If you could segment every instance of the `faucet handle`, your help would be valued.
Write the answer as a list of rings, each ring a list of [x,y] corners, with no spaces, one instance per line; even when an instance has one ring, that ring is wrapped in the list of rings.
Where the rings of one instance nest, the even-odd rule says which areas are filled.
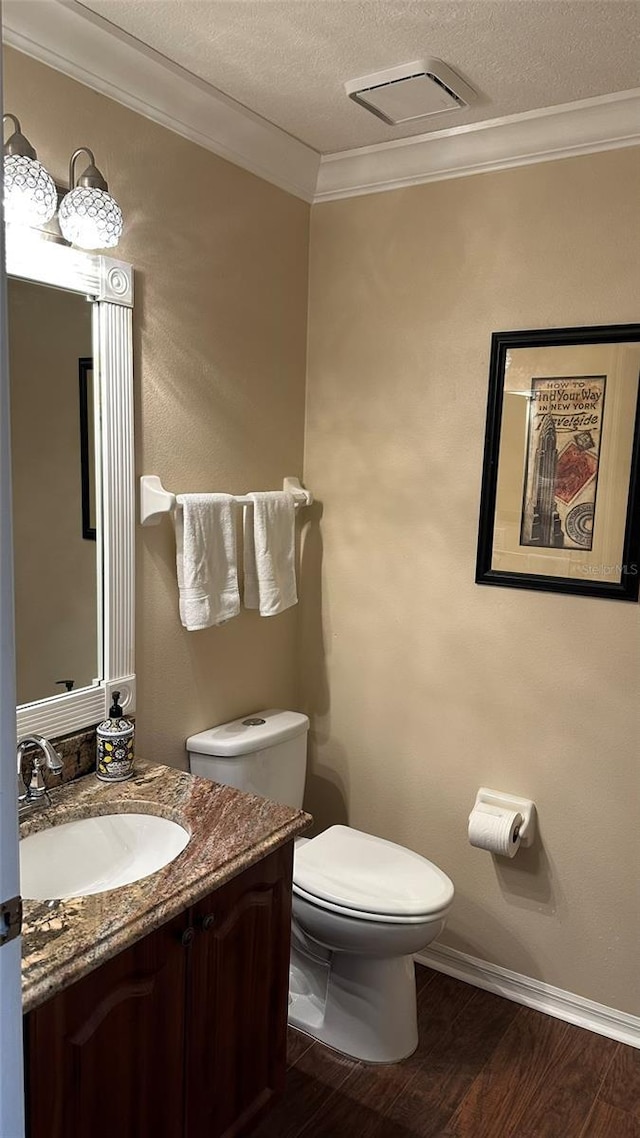
[[[31,774],[31,778],[28,789],[28,799],[47,798],[47,791],[42,772],[43,766],[43,762],[34,761]]]

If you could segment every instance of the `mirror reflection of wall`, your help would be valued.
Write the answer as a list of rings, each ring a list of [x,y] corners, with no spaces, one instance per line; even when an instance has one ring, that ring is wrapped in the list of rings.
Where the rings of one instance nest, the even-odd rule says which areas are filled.
[[[92,356],[91,306],[82,295],[10,278],[8,285],[9,336],[11,399],[17,675],[17,701],[19,705],[65,692],[72,681],[74,690],[91,685],[99,673],[97,635],[97,588],[96,541],[83,537],[79,379],[79,359]]]

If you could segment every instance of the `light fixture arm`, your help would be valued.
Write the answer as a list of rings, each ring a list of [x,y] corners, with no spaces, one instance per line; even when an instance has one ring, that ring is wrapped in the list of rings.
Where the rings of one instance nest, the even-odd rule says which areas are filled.
[[[3,129],[7,119],[13,123],[14,127],[14,131],[3,145],[4,156],[21,156],[33,160],[37,159],[37,154],[35,150],[22,133],[20,123],[17,117],[9,112],[3,115]]]
[[[95,159],[92,151],[86,147],[80,147],[74,151],[70,159],[69,168],[69,186],[70,190],[74,189],[76,185],[81,187],[108,191],[108,185],[102,174],[95,165]],[[80,176],[76,180],[75,167],[77,159],[82,154],[87,155],[90,163]]]

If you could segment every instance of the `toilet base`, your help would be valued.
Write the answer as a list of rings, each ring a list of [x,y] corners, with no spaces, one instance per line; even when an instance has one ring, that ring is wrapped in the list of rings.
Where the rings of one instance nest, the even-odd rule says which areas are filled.
[[[390,959],[370,958],[343,952],[332,952],[327,961],[310,956],[293,943],[291,956],[288,1024],[337,1051],[367,1063],[386,1064],[398,1062],[414,1052],[418,1043],[415,974],[412,956],[395,957]]]

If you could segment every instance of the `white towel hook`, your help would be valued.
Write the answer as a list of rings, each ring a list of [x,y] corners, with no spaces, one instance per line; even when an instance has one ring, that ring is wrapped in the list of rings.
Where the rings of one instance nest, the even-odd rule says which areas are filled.
[[[140,479],[140,523],[145,526],[160,524],[162,517],[176,509],[176,495],[164,489],[160,477],[153,475],[143,475]],[[286,477],[283,482],[283,490],[293,495],[296,507],[307,506],[311,505],[313,501],[313,494],[302,487],[298,478],[294,477]],[[235,495],[234,499],[237,504],[244,504],[250,502],[248,495]]]

